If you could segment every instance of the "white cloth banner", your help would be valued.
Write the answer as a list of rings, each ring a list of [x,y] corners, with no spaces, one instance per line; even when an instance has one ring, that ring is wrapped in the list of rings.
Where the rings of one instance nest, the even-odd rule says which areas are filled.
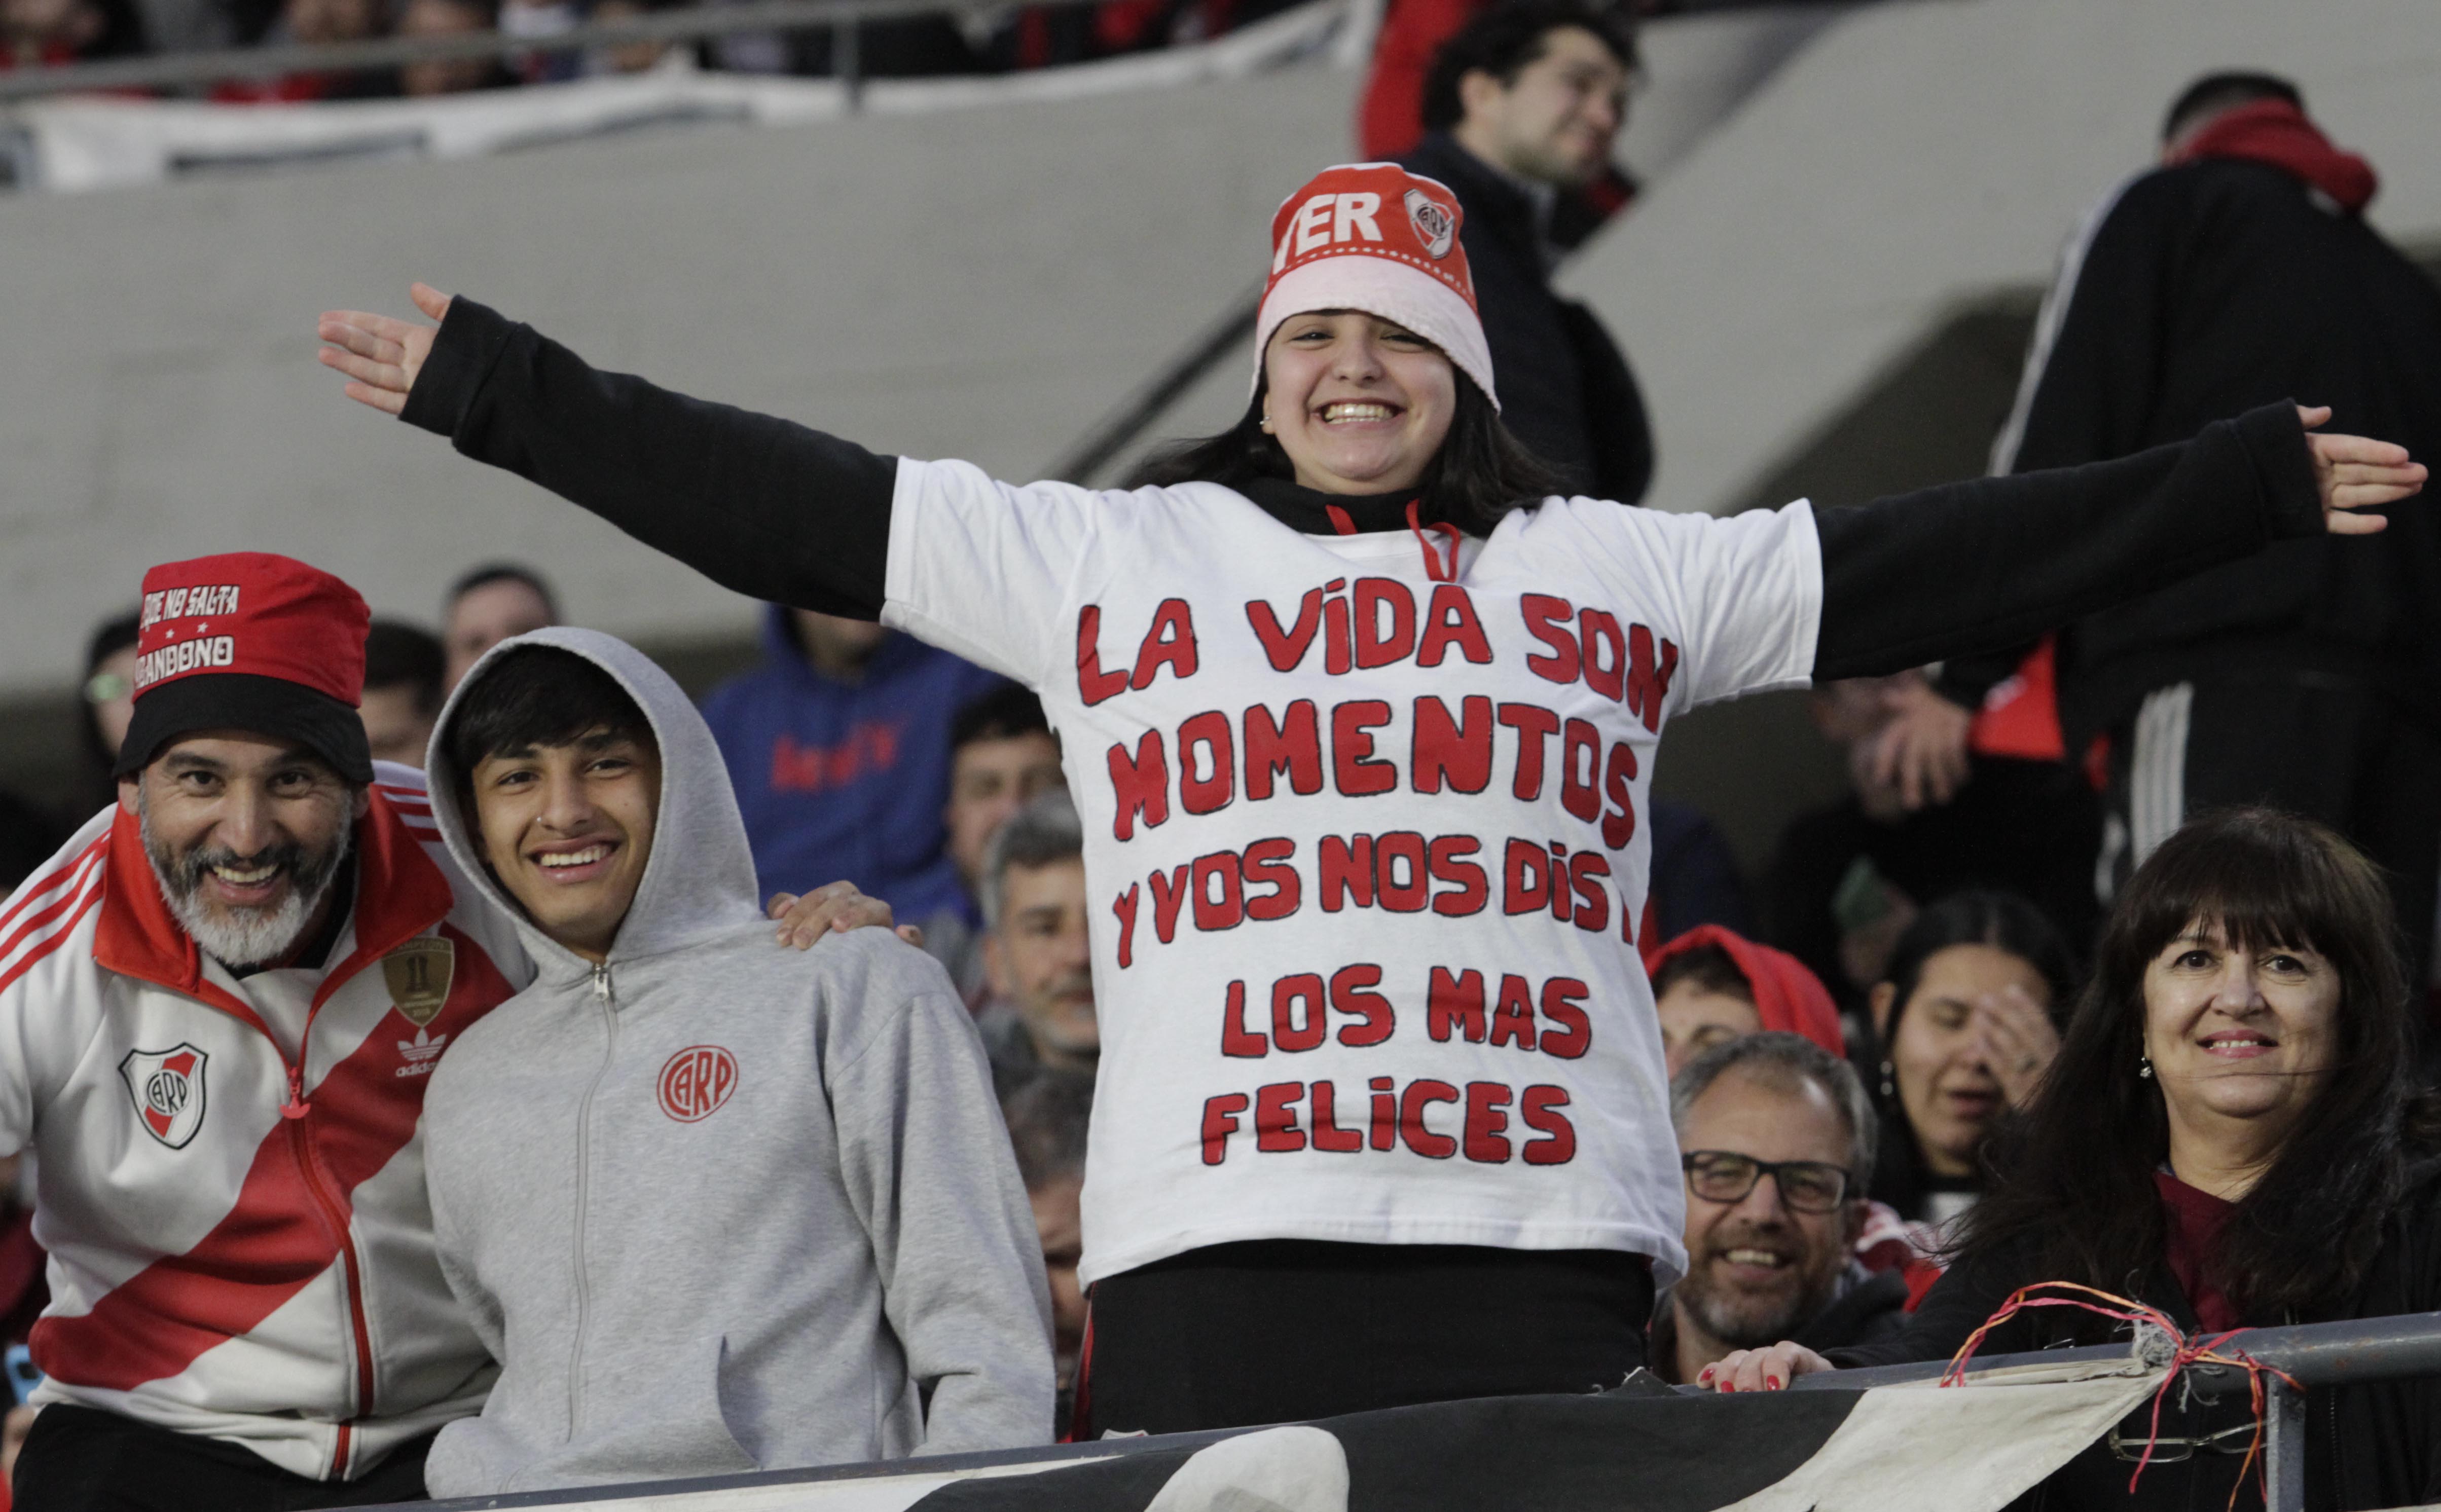
[[[1924,1382],[1869,1390],[1840,1427],[1799,1470],[1721,1512],[1997,1512],[2094,1442],[2160,1389],[2168,1368],[2131,1364],[2096,1372],[2091,1366],[2029,1366],[1973,1373],[1957,1388]]]

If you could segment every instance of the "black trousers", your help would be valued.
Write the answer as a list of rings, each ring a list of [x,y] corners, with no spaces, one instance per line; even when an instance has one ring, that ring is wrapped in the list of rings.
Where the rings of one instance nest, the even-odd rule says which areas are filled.
[[[67,1404],[52,1404],[37,1413],[13,1473],[13,1512],[289,1512],[426,1500],[423,1465],[432,1438],[429,1434],[400,1447],[366,1475],[351,1482],[317,1481],[283,1470],[244,1447],[175,1432],[116,1413]]]
[[[1472,1247],[1261,1241],[1208,1247],[1102,1280],[1093,1289],[1076,1435],[1082,1440],[1110,1430],[1166,1432],[1297,1421],[1418,1403],[1510,1395],[1585,1393],[1616,1386],[1642,1362],[1655,1291],[1643,1256],[1609,1251],[1531,1251]]]

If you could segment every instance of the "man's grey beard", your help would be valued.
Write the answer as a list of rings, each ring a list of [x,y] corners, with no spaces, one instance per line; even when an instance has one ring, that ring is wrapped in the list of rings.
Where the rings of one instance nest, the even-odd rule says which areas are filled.
[[[1758,1349],[1792,1337],[1820,1308],[1808,1308],[1801,1297],[1788,1306],[1766,1313],[1751,1310],[1733,1310],[1723,1299],[1689,1289],[1683,1280],[1676,1289],[1676,1297],[1706,1334],[1733,1349]]]
[[[1675,1299],[1708,1335],[1733,1349],[1760,1348],[1791,1338],[1839,1295],[1846,1264],[1833,1273],[1818,1294],[1802,1291],[1779,1307],[1760,1303],[1739,1307],[1729,1297],[1711,1294],[1699,1278],[1699,1268],[1709,1256],[1691,1257],[1690,1273],[1673,1289]]]
[[[180,857],[151,828],[144,794],[138,785],[137,811],[144,847],[163,893],[176,918],[204,952],[231,967],[255,966],[285,957],[296,947],[331,890],[351,850],[353,825],[344,823],[328,850],[316,854],[293,841],[268,848],[251,856],[240,856],[224,845],[198,846]],[[280,865],[289,882],[279,902],[267,909],[237,908],[215,909],[198,896],[206,873],[216,864],[248,869],[267,862]]]

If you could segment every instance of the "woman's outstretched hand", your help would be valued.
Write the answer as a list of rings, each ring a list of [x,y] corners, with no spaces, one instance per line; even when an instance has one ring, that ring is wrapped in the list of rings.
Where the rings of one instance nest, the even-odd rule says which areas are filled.
[[[1821,1356],[1795,1342],[1784,1341],[1758,1349],[1734,1351],[1700,1372],[1694,1384],[1701,1388],[1725,1393],[1781,1390],[1797,1376],[1836,1368]]]
[[[2362,437],[2312,433],[2331,418],[2328,406],[2298,406],[2298,415],[2305,430],[2327,531],[2344,535],[2373,534],[2388,527],[2386,517],[2348,513],[2396,501],[2420,492],[2429,469],[2411,459],[2405,447]]]
[[[323,312],[317,325],[317,334],[326,345],[318,353],[321,363],[350,377],[343,391],[351,398],[393,416],[400,414],[437,334],[436,328],[365,312]],[[418,281],[410,287],[411,298],[422,313],[437,323],[444,317],[453,297]]]

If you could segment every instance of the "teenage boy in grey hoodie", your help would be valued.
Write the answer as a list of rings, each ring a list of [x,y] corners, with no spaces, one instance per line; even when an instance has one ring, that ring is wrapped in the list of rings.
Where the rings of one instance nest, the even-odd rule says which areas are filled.
[[[1054,1397],[1047,1296],[1035,1230],[969,1017],[939,965],[882,929],[841,934],[812,954],[770,951],[747,838],[714,737],[677,685],[634,648],[599,633],[555,627],[505,641],[475,667],[444,710],[431,751],[433,806],[452,854],[517,920],[540,977],[463,1035],[440,1063],[425,1106],[426,1169],[443,1272],[502,1371],[482,1413],[444,1429],[426,1464],[429,1490],[443,1498],[1047,1443]]]

